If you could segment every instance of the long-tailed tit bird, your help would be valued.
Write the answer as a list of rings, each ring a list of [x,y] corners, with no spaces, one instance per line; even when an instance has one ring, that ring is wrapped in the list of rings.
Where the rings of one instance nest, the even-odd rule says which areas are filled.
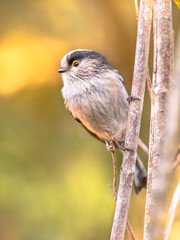
[[[68,53],[61,59],[61,66],[58,71],[62,76],[63,83],[62,94],[67,108],[72,114],[74,118],[84,126],[88,132],[106,144],[112,143],[117,147],[121,148],[122,144],[125,140],[126,129],[129,106],[128,100],[127,102],[128,95],[123,83],[123,79],[116,69],[115,70],[104,56],[97,52],[91,50],[79,49]],[[136,161],[136,170],[134,183],[136,192],[139,192],[142,187],[145,187],[146,183],[146,171],[141,161]]]

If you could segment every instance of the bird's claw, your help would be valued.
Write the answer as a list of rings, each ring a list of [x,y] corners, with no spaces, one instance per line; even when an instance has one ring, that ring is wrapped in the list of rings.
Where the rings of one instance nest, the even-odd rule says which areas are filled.
[[[113,141],[108,142],[107,140],[106,142],[106,147],[109,152],[114,152],[115,151],[115,147],[114,146]]]
[[[121,142],[119,143],[116,139],[115,142],[119,149],[124,152],[125,151],[135,152],[134,151],[133,149],[126,146],[125,142]]]

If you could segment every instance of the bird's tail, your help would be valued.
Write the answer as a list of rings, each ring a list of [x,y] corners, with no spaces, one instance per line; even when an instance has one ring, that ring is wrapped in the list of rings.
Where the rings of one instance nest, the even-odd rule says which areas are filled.
[[[146,188],[147,182],[147,173],[143,163],[142,162],[139,156],[137,154],[136,165],[136,169],[134,183],[135,191],[137,195],[139,192],[143,187]]]

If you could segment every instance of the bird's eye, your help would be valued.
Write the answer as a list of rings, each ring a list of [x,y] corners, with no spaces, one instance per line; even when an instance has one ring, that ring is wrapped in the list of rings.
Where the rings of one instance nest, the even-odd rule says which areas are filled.
[[[74,60],[72,64],[75,68],[76,67],[79,65],[79,62],[75,60],[75,62]]]

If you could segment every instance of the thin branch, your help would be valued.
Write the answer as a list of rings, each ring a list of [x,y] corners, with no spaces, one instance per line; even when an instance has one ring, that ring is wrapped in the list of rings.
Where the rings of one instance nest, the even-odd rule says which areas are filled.
[[[114,174],[113,183],[113,191],[115,196],[115,200],[117,200],[117,193],[118,185],[117,187],[118,181],[118,177],[117,164],[117,160],[115,151],[111,152],[111,153],[113,161],[113,170]]]
[[[117,163],[117,159],[115,151],[115,149],[114,147],[112,152],[111,150],[111,154],[113,161],[113,171],[114,175],[113,182],[113,191],[115,196],[115,200],[117,200],[117,196],[118,182],[118,176]],[[110,143],[113,144],[113,142]]]
[[[152,99],[151,94],[152,84],[150,75],[149,70],[148,68],[147,77],[147,86],[150,98],[150,101]]]
[[[138,143],[140,126],[142,111],[145,88],[145,84],[147,72],[148,64],[149,49],[150,37],[151,24],[152,14],[152,0],[141,0],[140,7],[140,16],[138,24],[138,28],[137,41],[135,62],[132,88],[131,95],[136,97],[141,100],[131,102],[129,111],[127,128],[126,139],[126,144],[129,149],[132,149],[132,151],[126,150],[123,155],[123,159],[122,168],[120,176],[120,181],[113,223],[111,235],[111,240],[123,240],[124,238],[128,212],[133,182],[135,170],[136,154]]]
[[[109,187],[113,193],[115,200],[117,200],[117,194],[118,182],[118,178],[117,163],[117,159],[114,144],[113,146],[113,141],[111,141],[110,144],[107,142],[106,141],[106,146],[108,150],[109,151],[110,151],[112,157],[113,163],[113,188],[110,183],[109,186]]]
[[[168,240],[170,233],[171,228],[174,218],[177,206],[180,201],[180,179],[179,182],[174,193],[171,204],[169,210],[169,217],[167,226],[165,230],[164,236],[164,240]]]
[[[147,155],[149,154],[149,150],[145,143],[139,138],[139,142],[138,143],[139,145],[142,149]]]
[[[126,227],[129,234],[132,240],[136,240],[133,230],[128,220],[127,221]]]
[[[179,145],[175,155],[174,161],[178,161],[178,158],[180,154],[180,147]]]
[[[136,19],[138,23],[139,17],[138,3],[137,0],[134,0],[134,4],[136,13]]]
[[[176,157],[174,162],[173,165],[173,170],[177,169],[177,168],[180,164],[180,149],[178,149],[176,153]]]
[[[175,156],[173,160],[173,167],[172,165],[173,170],[176,170],[177,168],[180,164],[180,146],[178,146],[178,150],[176,151]]]

